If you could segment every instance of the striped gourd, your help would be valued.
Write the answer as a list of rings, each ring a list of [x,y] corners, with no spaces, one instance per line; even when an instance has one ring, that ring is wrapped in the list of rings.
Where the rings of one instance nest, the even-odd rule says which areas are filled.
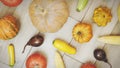
[[[0,18],[0,39],[5,40],[11,39],[12,38],[16,36],[19,30],[18,23],[17,25],[16,21],[15,17],[14,17],[10,15],[6,16],[2,18]]]

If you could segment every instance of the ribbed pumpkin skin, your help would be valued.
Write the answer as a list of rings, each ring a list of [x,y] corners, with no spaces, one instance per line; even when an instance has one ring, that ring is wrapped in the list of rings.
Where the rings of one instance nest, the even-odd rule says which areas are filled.
[[[33,0],[30,5],[29,8],[29,13],[32,23],[40,32],[45,33],[52,33],[56,32],[61,29],[66,22],[68,18],[69,14],[69,9],[65,0]]]
[[[16,22],[16,18],[10,15],[8,15],[0,19],[0,39],[5,40],[11,39],[12,38],[16,36],[19,30],[18,24]]]

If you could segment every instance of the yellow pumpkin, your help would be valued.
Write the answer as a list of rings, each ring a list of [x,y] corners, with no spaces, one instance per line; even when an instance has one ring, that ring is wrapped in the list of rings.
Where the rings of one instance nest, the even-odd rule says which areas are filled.
[[[11,38],[15,37],[19,30],[19,28],[16,22],[16,21],[15,17],[14,17],[10,15],[6,15],[8,16],[4,16],[3,18],[0,18],[0,39],[5,40],[11,39]]]
[[[69,15],[69,10],[67,4],[65,0],[33,0],[31,4],[30,3],[29,11],[30,17],[34,26],[41,32],[46,32],[50,33],[57,32],[64,24],[67,20]]]
[[[112,17],[111,10],[109,8],[100,6],[101,7],[99,7],[94,10],[93,19],[95,23],[99,26],[106,26],[107,24],[107,23],[111,22]]]
[[[77,23],[74,27],[72,33],[73,37],[76,41],[80,43],[84,43],[90,41],[90,40],[92,37],[93,36],[92,31],[92,26],[90,24],[86,23]]]

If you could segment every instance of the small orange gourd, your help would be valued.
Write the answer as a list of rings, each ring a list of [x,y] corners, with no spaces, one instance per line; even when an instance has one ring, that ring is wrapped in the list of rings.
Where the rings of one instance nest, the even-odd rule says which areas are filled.
[[[5,40],[11,39],[12,38],[16,36],[19,30],[19,28],[15,17],[11,15],[6,15],[8,16],[4,16],[3,18],[0,18],[0,39]]]

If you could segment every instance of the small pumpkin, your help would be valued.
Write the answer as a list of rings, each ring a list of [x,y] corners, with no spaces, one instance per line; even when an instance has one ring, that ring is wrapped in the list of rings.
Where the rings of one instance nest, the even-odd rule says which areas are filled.
[[[69,15],[69,10],[67,4],[65,0],[33,0],[31,4],[30,3],[29,11],[30,17],[34,26],[41,32],[46,32],[50,33],[57,32],[64,24],[66,22]]]
[[[77,23],[74,27],[72,31],[72,35],[75,40],[80,43],[84,43],[90,41],[93,35],[92,32],[92,26],[91,25],[87,23],[82,23],[84,22],[80,23],[81,22]]]
[[[16,36],[19,30],[18,24],[16,22],[16,18],[11,15],[7,15],[7,16],[2,17],[4,18],[0,18],[0,39],[5,40],[11,39],[12,38]]]
[[[99,26],[106,26],[107,24],[107,23],[111,22],[112,17],[111,10],[107,7],[103,7],[101,6],[99,7],[94,10],[93,19],[95,23]]]

